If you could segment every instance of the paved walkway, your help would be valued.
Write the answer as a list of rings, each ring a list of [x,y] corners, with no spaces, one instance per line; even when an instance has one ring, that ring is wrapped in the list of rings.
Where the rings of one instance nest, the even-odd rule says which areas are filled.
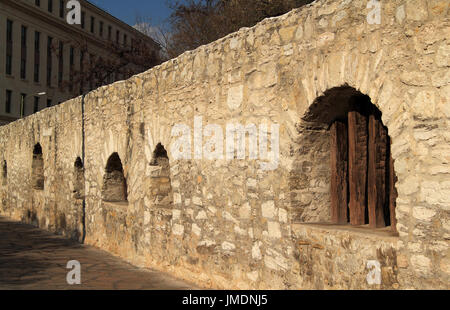
[[[34,290],[70,290],[74,289],[95,290],[175,290],[196,289],[193,285],[183,282],[163,273],[135,267],[105,252],[92,247],[78,244],[29,225],[18,223],[0,216],[0,290],[10,289],[17,290],[27,289]],[[68,285],[66,279],[67,274],[70,270],[65,268],[69,260],[78,260],[81,265],[81,285]]]

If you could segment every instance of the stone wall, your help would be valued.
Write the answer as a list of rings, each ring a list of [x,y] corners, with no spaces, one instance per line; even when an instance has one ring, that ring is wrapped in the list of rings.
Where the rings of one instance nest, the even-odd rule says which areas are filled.
[[[82,127],[81,98],[76,98],[63,104],[48,109],[0,128],[1,152],[0,156],[7,167],[7,177],[4,181],[1,189],[2,201],[0,208],[1,214],[62,234],[76,240],[82,241],[83,235],[83,200],[74,196],[77,177],[75,166],[77,157],[82,158]],[[34,152],[38,143],[42,151],[42,156],[36,156]],[[42,174],[44,178],[42,183]]]
[[[1,159],[7,160],[7,185],[2,187],[2,213],[78,239],[83,229],[83,201],[75,188],[81,176],[75,166],[78,156],[83,160],[86,243],[97,246],[139,265],[160,269],[207,287],[249,289],[365,288],[369,289],[448,288],[450,273],[449,267],[450,149],[449,70],[450,32],[447,1],[428,0],[382,2],[382,24],[367,24],[367,1],[321,0],[277,18],[269,19],[174,59],[128,80],[97,89],[87,95],[0,128]],[[344,102],[352,92],[366,94],[382,113],[383,124],[388,127],[397,177],[397,237],[387,229],[370,230],[366,227],[330,226],[330,205],[329,134],[327,125],[340,111],[337,102]],[[270,139],[279,133],[279,163],[274,170],[260,169],[269,161],[276,163],[274,156],[254,157],[247,151],[245,159],[216,147],[213,159],[198,146],[208,145],[212,131],[227,143],[227,126],[238,123],[248,127],[247,148],[267,134],[272,151],[278,144]],[[102,200],[107,161],[116,152],[120,159],[127,190],[126,201],[112,202]],[[39,142],[43,150],[45,183],[42,191],[33,190],[31,184],[33,148]],[[382,285],[367,284],[367,263],[372,260],[381,262]],[[190,150],[190,158],[174,160],[183,130]],[[157,155],[160,149],[167,152],[167,157]]]

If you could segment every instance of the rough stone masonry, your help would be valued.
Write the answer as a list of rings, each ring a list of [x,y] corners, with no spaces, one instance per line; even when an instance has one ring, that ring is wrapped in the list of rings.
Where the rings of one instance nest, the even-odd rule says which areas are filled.
[[[366,18],[369,11],[366,0],[320,0],[277,18],[266,19],[252,28],[246,28],[217,41],[184,54],[144,73],[99,89],[0,128],[0,159],[3,165],[0,214],[25,221],[109,251],[135,264],[166,271],[204,287],[246,289],[448,289],[450,281],[449,241],[450,237],[450,51],[449,2],[445,0],[400,0],[382,1],[381,24],[369,24]],[[354,94],[367,95],[382,114],[382,122],[388,129],[397,179],[396,234],[388,228],[371,229],[365,226],[330,225],[330,122]],[[194,141],[194,117],[202,117],[203,126],[216,125],[224,130],[231,123],[266,125],[269,136],[274,125],[279,124],[279,164],[276,170],[261,171],[257,160],[247,159],[173,159],[173,144],[180,138],[171,131],[178,124],[186,124]],[[379,261],[381,269],[381,284],[368,284],[368,261]]]

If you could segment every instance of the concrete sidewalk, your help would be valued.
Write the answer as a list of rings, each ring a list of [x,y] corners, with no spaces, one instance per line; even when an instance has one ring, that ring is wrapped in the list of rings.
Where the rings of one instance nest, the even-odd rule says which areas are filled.
[[[108,253],[89,246],[78,244],[29,225],[24,224],[0,217],[0,290],[71,290],[75,289],[90,290],[183,290],[196,289],[193,285],[174,278],[169,275],[159,272],[135,267]],[[65,268],[70,260],[78,260],[81,265],[81,285],[69,285],[66,280],[67,274],[72,270]]]

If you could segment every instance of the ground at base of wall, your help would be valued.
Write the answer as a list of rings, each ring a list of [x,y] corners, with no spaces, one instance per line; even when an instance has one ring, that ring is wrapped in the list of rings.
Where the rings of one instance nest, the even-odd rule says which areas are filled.
[[[53,235],[43,230],[2,217],[0,217],[0,247],[2,254],[0,258],[0,290],[41,290],[45,289],[52,290],[70,290],[74,289],[89,290],[187,290],[198,288],[192,284],[177,279],[167,274],[152,270],[147,270],[133,266],[106,252],[89,246],[79,244],[59,236]],[[67,273],[71,270],[65,268],[70,260],[78,260],[81,265],[81,285],[69,285],[66,280]]]

